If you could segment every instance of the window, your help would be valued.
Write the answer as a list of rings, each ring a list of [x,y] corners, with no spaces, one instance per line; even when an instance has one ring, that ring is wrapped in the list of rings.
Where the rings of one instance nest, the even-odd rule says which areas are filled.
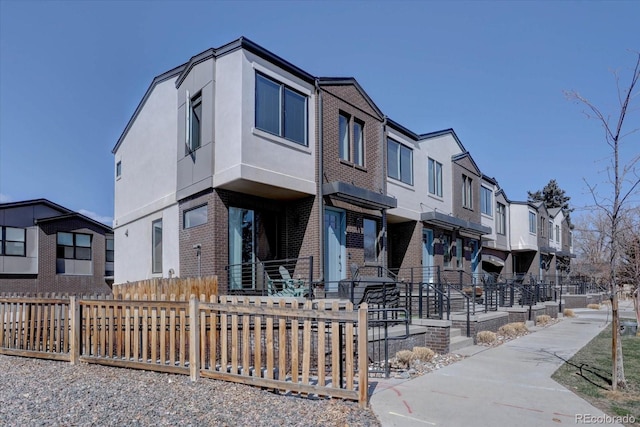
[[[492,191],[488,188],[481,186],[481,212],[487,215],[492,216],[492,205],[493,207],[492,198]]]
[[[560,241],[560,229],[559,225],[556,225],[555,228],[555,241],[559,243]]]
[[[273,134],[303,145],[307,145],[306,137],[307,133],[307,97],[280,83],[274,81],[261,74],[256,74],[255,121],[256,128]]]
[[[461,269],[463,268],[463,242],[461,238],[457,238],[456,241],[456,268]]]
[[[472,198],[472,179],[464,174],[462,176],[462,206],[469,209],[473,209]]]
[[[349,131],[349,118],[343,114],[339,114],[339,141],[340,159],[350,161],[351,159],[351,147]]]
[[[548,235],[549,241],[553,241],[553,223],[554,222],[550,221],[548,223]]]
[[[107,238],[105,241],[105,247],[106,251],[105,258],[106,262],[114,262],[114,239],[112,238]]]
[[[540,237],[544,237],[545,235],[545,220],[541,215],[539,218],[539,229]]]
[[[536,234],[536,214],[533,212],[529,211],[529,232],[532,234]]]
[[[443,264],[445,268],[450,267],[451,265],[450,238],[448,235],[444,235],[440,238],[443,250]]]
[[[365,262],[376,262],[377,260],[378,249],[377,240],[377,222],[374,220],[365,218],[363,221],[364,237],[364,254]]]
[[[92,236],[88,234],[65,232],[57,232],[57,259],[91,260],[92,258],[91,248]]]
[[[198,226],[207,223],[207,217],[208,209],[206,204],[201,206],[185,211],[183,215],[183,228],[186,229]]]
[[[26,257],[26,229],[10,227],[0,227],[0,255],[11,256],[19,256]]]
[[[118,161],[116,165],[116,178],[120,178],[122,170],[122,162],[120,161]]]
[[[497,234],[505,235],[506,233],[506,207],[505,205],[498,202],[497,205],[496,209],[497,213],[497,220],[496,224],[497,230]]]
[[[388,159],[387,157],[388,165],[388,176],[401,181],[409,185],[413,185],[412,160],[412,155],[413,153],[411,149],[395,141],[388,139]]]
[[[189,94],[187,91],[187,97],[188,101],[187,106],[186,137],[186,155],[198,149],[201,145],[201,138],[202,134],[201,131],[202,109],[202,96],[199,94],[189,100]]]
[[[353,137],[354,145],[353,162],[357,165],[364,166],[364,136],[363,129],[364,125],[361,121],[354,120],[353,127]]]
[[[428,174],[429,188],[429,192],[439,197],[443,197],[442,178],[442,164],[438,162],[433,159],[429,158],[428,161]]]
[[[162,273],[162,245],[163,247],[162,238],[162,220],[160,219],[152,222],[152,273]]]

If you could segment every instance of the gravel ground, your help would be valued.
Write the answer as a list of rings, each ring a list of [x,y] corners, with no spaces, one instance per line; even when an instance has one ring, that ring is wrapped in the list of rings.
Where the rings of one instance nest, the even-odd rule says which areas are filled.
[[[0,355],[0,369],[2,381],[0,391],[0,425],[5,426],[274,426],[381,426],[371,410],[359,409],[356,402],[328,399],[315,400],[274,394],[254,387],[202,378],[194,384],[186,376],[117,368],[81,363],[74,366],[69,363]]]

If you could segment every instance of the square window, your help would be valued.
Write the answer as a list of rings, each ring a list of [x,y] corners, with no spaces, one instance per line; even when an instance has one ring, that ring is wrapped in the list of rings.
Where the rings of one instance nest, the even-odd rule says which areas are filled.
[[[297,92],[283,84],[275,81],[261,74],[256,73],[255,94],[255,127],[259,129],[303,145],[307,145],[307,97]]]
[[[19,256],[23,257],[26,256],[26,229],[11,227],[0,227],[0,255],[11,256]]]

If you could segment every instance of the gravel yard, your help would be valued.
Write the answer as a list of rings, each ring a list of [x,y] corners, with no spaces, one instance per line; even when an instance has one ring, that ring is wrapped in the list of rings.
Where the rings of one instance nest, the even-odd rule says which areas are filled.
[[[69,363],[0,355],[0,368],[2,383],[0,390],[0,425],[9,426],[254,426],[380,426],[379,422],[372,411],[358,408],[357,403],[335,399],[315,400],[279,395],[248,386],[203,378],[194,384],[186,376],[117,368],[81,363],[74,366]]]

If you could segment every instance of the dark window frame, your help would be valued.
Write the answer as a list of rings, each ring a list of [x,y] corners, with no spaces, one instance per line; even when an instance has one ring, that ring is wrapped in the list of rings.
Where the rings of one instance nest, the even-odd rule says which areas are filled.
[[[56,259],[66,259],[88,261],[93,261],[93,234],[70,232],[62,232],[60,231],[56,233]],[[72,236],[72,241],[71,245],[61,244],[59,239],[61,234],[68,234]],[[89,246],[79,245],[78,242],[78,236],[84,236],[89,237]],[[79,252],[82,253],[82,249],[88,249],[89,258],[84,255],[79,255]],[[72,252],[72,256],[67,256],[66,248],[71,248]]]
[[[187,209],[183,211],[183,229],[188,229],[200,226],[206,224],[208,221],[208,204],[206,203],[195,207]],[[193,225],[191,225],[187,226],[187,215],[199,209],[203,208],[204,206],[206,213],[204,222]]]
[[[392,175],[389,167],[390,163],[389,156],[387,159],[387,176],[393,179],[397,180],[406,184],[412,186],[414,185],[413,162],[413,149],[391,138],[387,138],[387,153],[389,153],[391,144],[395,144],[397,147],[396,151],[397,167],[398,175],[396,176]],[[404,178],[404,173],[406,172],[403,167],[402,156],[403,150],[406,150],[409,154],[409,179],[407,182]]]
[[[151,247],[151,264],[152,274],[162,274],[163,270],[163,237],[162,233],[163,225],[163,221],[161,218],[156,220],[152,221],[151,226],[152,226]],[[157,248],[158,245],[156,233],[156,229],[160,229],[159,251]],[[159,223],[160,227],[156,227]]]
[[[308,147],[309,131],[309,96],[281,82],[270,77],[263,73],[256,71],[255,78],[254,122],[255,128],[274,135],[303,146]],[[259,94],[258,93],[259,88],[257,80],[261,78],[279,87],[278,111],[279,115],[278,132],[272,130],[260,127],[258,114],[260,114],[258,107]],[[287,128],[287,95],[293,95],[298,97],[304,101],[304,111],[302,117],[303,136],[302,140],[298,140],[292,135],[288,135]]]
[[[26,228],[6,226],[2,226],[0,229],[0,256],[26,257],[27,247]],[[7,243],[22,243],[22,254],[11,254],[7,253]],[[21,230],[23,233],[23,240],[11,240],[7,239],[7,229],[17,230]]]

